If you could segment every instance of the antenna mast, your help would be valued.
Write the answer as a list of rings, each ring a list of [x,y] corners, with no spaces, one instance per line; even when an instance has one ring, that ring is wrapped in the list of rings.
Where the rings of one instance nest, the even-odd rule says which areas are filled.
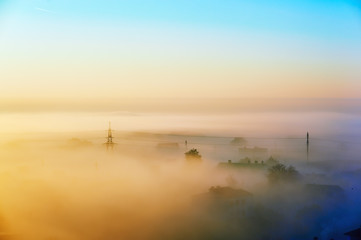
[[[309,159],[309,134],[307,131],[306,139],[307,153],[307,162]]]

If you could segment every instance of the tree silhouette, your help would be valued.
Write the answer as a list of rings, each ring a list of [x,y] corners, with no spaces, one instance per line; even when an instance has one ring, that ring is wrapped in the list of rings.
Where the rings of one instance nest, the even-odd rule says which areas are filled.
[[[201,158],[203,157],[199,154],[199,153],[197,149],[193,148],[192,149],[185,153],[185,156],[187,161],[198,162],[202,160]]]
[[[243,137],[235,137],[230,143],[233,145],[244,146],[248,143],[247,142]]]
[[[292,166],[287,167],[284,165],[279,163],[273,166],[268,169],[268,179],[270,183],[288,182],[292,182],[298,179],[299,178],[299,174],[297,170]]]
[[[266,160],[266,164],[270,166],[273,166],[278,164],[279,163],[277,159],[276,159],[271,156]]]

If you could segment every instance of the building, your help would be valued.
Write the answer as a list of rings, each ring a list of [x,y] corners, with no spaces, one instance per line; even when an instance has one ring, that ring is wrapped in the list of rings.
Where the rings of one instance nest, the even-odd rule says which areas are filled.
[[[229,187],[212,186],[208,192],[196,195],[192,198],[194,203],[206,208],[207,210],[215,212],[221,212],[221,213],[240,217],[248,215],[249,208],[251,204],[251,200],[253,195],[249,192],[242,189],[236,189]]]
[[[177,149],[179,148],[179,144],[176,142],[161,142],[163,143],[158,143],[157,146],[159,148],[168,148]]]
[[[218,167],[223,168],[232,169],[243,168],[260,169],[266,169],[267,167],[267,166],[263,161],[259,162],[257,160],[253,162],[250,161],[245,163],[246,162],[233,162],[230,160],[227,161],[229,162],[222,162],[218,164]]]
[[[240,168],[257,169],[264,170],[278,163],[278,161],[271,156],[265,161],[261,160],[256,160],[252,161],[249,157],[244,157],[246,158],[241,159],[237,162],[232,162],[232,160],[228,160],[228,162],[222,162],[218,164],[218,167],[232,169],[237,168],[235,169]]]
[[[361,240],[361,226],[360,228],[344,233],[344,236],[345,234],[348,238],[348,240]]]

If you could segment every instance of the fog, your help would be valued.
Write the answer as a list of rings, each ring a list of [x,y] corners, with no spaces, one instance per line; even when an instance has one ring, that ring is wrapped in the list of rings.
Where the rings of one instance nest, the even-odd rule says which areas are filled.
[[[150,114],[88,113],[2,113],[4,125],[15,123],[0,135],[0,239],[215,239],[314,239],[346,239],[344,233],[359,227],[361,220],[361,208],[358,203],[361,199],[361,167],[359,115],[353,112],[296,112],[288,113],[283,111],[233,114],[176,114],[154,113]],[[270,170],[274,165],[270,157],[287,168],[293,166],[297,173],[294,177],[274,182],[270,176]],[[187,159],[185,152],[196,148],[201,156],[201,161],[197,162]],[[106,145],[108,119],[112,120],[113,145]],[[306,132],[310,132],[310,143],[307,151]]]
[[[245,239],[268,239],[308,237],[318,233],[320,237],[340,237],[347,228],[357,227],[360,220],[356,203],[359,198],[361,189],[358,184],[359,174],[361,168],[356,156],[341,164],[336,161],[323,161],[315,159],[308,162],[302,161],[303,155],[282,153],[278,156],[283,163],[295,165],[304,178],[298,182],[274,186],[268,182],[266,170],[240,169],[224,169],[217,167],[217,163],[223,161],[219,156],[231,157],[230,152],[234,152],[233,162],[242,157],[237,151],[238,146],[226,145],[232,138],[218,138],[218,145],[212,144],[214,137],[138,133],[118,134],[118,141],[113,150],[107,149],[99,139],[90,138],[71,139],[63,135],[34,135],[32,139],[13,140],[3,144],[1,148],[1,226],[4,237],[14,239],[205,239],[235,239],[241,237]],[[253,194],[249,219],[232,215],[221,206],[219,210],[209,209],[205,203],[194,201],[196,194],[206,193],[211,186],[229,186],[246,190]],[[348,196],[339,200],[337,195],[335,201],[322,199],[330,196],[321,196],[313,202],[312,195],[303,191],[303,183],[331,184],[341,186]],[[307,217],[312,219],[309,232],[292,227],[290,220],[298,221],[294,216],[313,208],[318,209],[319,216],[303,216],[300,221],[307,222]],[[187,164],[183,154],[189,147],[197,147],[202,155],[203,162],[197,165]],[[158,143],[170,141],[179,142],[179,148],[158,147]],[[184,138],[189,140],[187,148],[183,143]],[[279,150],[285,147],[278,145]]]

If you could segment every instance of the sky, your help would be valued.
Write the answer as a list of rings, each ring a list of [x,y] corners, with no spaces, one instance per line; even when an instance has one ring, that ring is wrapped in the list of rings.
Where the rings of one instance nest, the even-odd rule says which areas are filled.
[[[0,98],[9,101],[30,101],[36,99],[51,101],[55,99],[78,99],[200,98],[359,98],[361,94],[361,2],[354,0],[303,0],[285,1],[247,0],[243,1],[227,0],[110,0],[106,1],[80,0],[0,0]]]

